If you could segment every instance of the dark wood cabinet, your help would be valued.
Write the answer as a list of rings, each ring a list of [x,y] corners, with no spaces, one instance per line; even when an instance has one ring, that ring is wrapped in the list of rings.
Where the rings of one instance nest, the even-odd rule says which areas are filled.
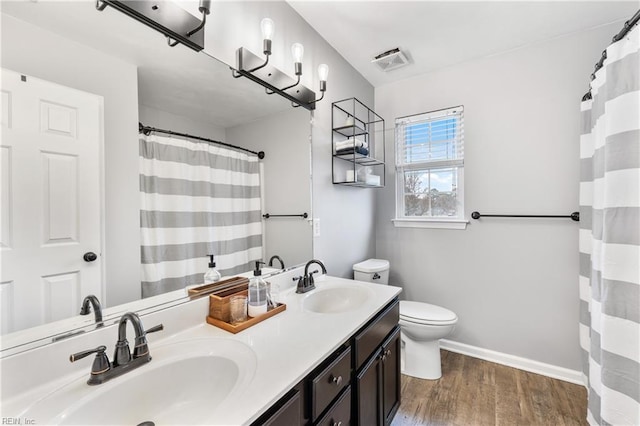
[[[374,356],[369,361],[357,374],[355,380],[355,386],[356,392],[354,396],[355,418],[355,424],[362,425],[377,425],[381,424],[382,415],[381,412],[379,385],[381,364],[378,356]]]
[[[299,425],[312,426],[346,426],[350,425],[373,426],[389,426],[400,404],[400,350],[399,301],[395,299],[317,367],[304,379],[261,416],[253,425],[286,426]]]
[[[381,426],[390,424],[400,404],[400,328],[396,327],[366,364],[356,375],[356,392],[354,403],[356,414],[357,424],[370,426],[377,425]]]
[[[349,386],[328,412],[318,421],[317,426],[349,426],[351,423],[351,389]]]
[[[317,374],[310,376],[311,415],[312,421],[315,422],[342,390],[350,384],[351,372],[351,350],[348,346],[345,350],[340,353],[336,354],[335,358],[329,365],[321,369]]]
[[[400,353],[401,345],[399,325],[385,342],[381,349],[381,368],[382,414],[385,425],[389,425],[396,413],[399,407],[401,398]]]
[[[303,419],[302,414],[302,401],[300,389],[294,388],[277,403],[264,415],[254,424],[257,424],[267,426],[288,426],[300,424]]]

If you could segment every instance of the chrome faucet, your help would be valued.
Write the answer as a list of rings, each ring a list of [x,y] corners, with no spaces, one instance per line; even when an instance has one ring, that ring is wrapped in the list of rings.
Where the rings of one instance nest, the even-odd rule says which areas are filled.
[[[285,267],[283,260],[277,255],[275,255],[271,257],[268,263],[268,266],[272,267],[274,259],[279,261],[280,265],[281,265],[281,269],[284,269]]]
[[[147,363],[152,359],[150,355],[146,338],[146,334],[162,330],[164,325],[160,324],[145,331],[138,315],[131,312],[124,313],[119,321],[118,330],[118,340],[115,347],[113,362],[109,362],[108,356],[105,354],[106,346],[100,346],[94,349],[84,351],[70,355],[70,361],[74,362],[96,352],[96,356],[93,363],[89,380],[86,382],[90,385],[97,385],[119,376],[138,367]],[[131,322],[134,328],[136,334],[133,355],[130,351],[128,342],[126,338],[126,330],[127,322]]]
[[[91,307],[93,308],[95,320],[99,327],[103,325],[102,310],[101,305],[98,299],[95,295],[89,295],[84,298],[80,311],[80,315],[88,315],[91,311]]]
[[[324,274],[328,273],[324,265],[321,261],[313,259],[308,262],[305,266],[304,275],[300,277],[295,277],[293,281],[298,280],[297,288],[295,293],[305,293],[311,290],[315,289],[315,285],[313,277],[313,274],[318,272],[318,270],[313,271],[309,273],[309,266],[314,263],[318,264],[321,267],[323,275]]]

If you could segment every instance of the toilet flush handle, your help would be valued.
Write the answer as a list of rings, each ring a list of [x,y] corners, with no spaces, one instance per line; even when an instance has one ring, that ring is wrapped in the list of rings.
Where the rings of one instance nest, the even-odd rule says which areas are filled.
[[[373,280],[380,279],[381,277],[377,272],[375,273],[374,274],[372,278]]]

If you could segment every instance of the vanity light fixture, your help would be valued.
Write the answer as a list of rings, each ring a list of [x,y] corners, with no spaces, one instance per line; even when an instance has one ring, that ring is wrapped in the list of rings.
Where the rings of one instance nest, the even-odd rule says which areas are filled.
[[[292,88],[296,86],[300,83],[302,72],[302,60],[304,52],[304,48],[302,44],[298,43],[294,43],[291,48],[294,61],[294,72],[298,79],[292,84],[286,87],[280,88],[280,91],[284,91]],[[271,91],[267,88],[265,88],[265,92],[269,95],[276,93],[275,91]]]
[[[319,89],[322,94],[320,98],[314,101],[314,103],[322,100],[326,91],[326,87],[327,79],[329,71],[329,66],[326,64],[320,64],[318,67],[318,73],[320,84],[320,89]]]
[[[326,80],[328,72],[328,65],[322,64],[318,69],[320,77],[320,89],[323,95],[317,100],[314,92],[300,83],[302,72],[302,62],[304,54],[304,46],[300,43],[294,43],[291,49],[294,65],[295,80],[273,66],[268,64],[271,53],[271,44],[274,27],[273,21],[266,17],[260,23],[263,39],[263,52],[266,57],[264,61],[244,47],[240,47],[236,52],[236,69],[232,69],[233,78],[245,77],[265,87],[265,92],[270,95],[276,93],[291,101],[294,107],[301,106],[309,110],[315,109],[315,104],[323,98],[326,90]]]
[[[172,1],[132,0],[96,0],[96,10],[102,11],[109,6],[160,32],[166,36],[169,46],[173,47],[180,43],[196,51],[201,51],[204,47],[204,28],[206,21],[206,16],[211,12],[211,0],[200,0],[198,9],[202,16],[200,20]]]
[[[320,92],[322,93],[321,97],[315,100],[310,102],[310,104],[314,104],[322,100],[326,91],[326,84],[329,70],[329,66],[326,64],[320,64],[318,67],[318,75],[320,83]],[[295,107],[301,106],[293,104],[294,108]]]

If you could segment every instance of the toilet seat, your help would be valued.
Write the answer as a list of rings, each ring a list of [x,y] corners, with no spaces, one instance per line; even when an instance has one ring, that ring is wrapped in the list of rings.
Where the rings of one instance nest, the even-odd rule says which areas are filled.
[[[449,325],[457,323],[458,318],[454,312],[439,306],[421,302],[409,301],[400,301],[400,320],[415,324],[432,325]]]

